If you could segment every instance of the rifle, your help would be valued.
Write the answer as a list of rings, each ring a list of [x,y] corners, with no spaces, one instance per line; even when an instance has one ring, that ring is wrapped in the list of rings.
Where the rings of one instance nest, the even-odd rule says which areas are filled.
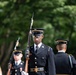
[[[14,50],[14,51],[18,49],[17,48],[19,45],[20,37],[18,37],[18,38],[15,45]],[[13,63],[14,62],[13,53],[10,59],[10,62]]]
[[[10,61],[8,65],[8,70],[7,75],[10,75],[11,70],[13,62],[14,62],[13,53],[10,59]],[[18,45],[19,47],[19,42],[20,38],[19,36],[16,42],[16,44],[14,48],[14,51],[17,50]]]
[[[33,24],[33,18],[34,14],[33,13],[31,20],[30,28],[28,36],[27,48],[26,51],[26,58],[25,63],[26,61],[25,68],[25,72],[28,73],[28,64],[30,52],[29,49],[30,51],[30,44],[32,32],[31,31]]]
[[[15,44],[14,50],[17,50],[17,48],[19,45],[20,38],[19,36],[16,42],[16,46]]]

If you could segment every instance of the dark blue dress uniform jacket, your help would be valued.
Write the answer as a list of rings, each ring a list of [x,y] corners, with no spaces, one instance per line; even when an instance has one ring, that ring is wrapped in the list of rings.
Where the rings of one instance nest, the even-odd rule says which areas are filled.
[[[23,72],[24,70],[24,62],[22,60],[21,63],[19,65],[15,65],[15,62],[12,64],[11,75],[21,75],[21,73],[20,69],[21,67]]]
[[[38,50],[36,54],[34,51],[34,46],[31,46],[30,49],[30,53],[29,66],[29,75],[56,75],[55,68],[54,56],[52,48],[49,49],[49,47],[43,44],[42,44],[40,48]],[[31,68],[35,68],[37,65],[37,68],[39,68],[43,67],[45,70],[45,71],[31,72],[30,70]]]
[[[71,66],[69,58],[69,55],[66,53],[62,52],[58,52],[55,56],[55,62],[56,70],[56,74],[71,74],[71,69],[72,71]],[[76,61],[74,57],[71,55],[71,56],[73,67],[76,65]],[[73,75],[74,75],[74,74],[73,73]],[[75,73],[75,75],[76,75],[76,74]]]

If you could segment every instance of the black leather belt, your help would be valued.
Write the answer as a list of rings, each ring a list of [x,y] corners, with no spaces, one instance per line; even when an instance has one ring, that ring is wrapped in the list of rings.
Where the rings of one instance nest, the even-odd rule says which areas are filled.
[[[40,68],[36,67],[34,68],[30,68],[30,72],[35,72],[44,71],[44,67],[38,67]]]

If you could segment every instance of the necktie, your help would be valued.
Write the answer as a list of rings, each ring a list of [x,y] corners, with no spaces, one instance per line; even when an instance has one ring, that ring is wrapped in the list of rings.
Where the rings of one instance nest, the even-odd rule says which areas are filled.
[[[18,63],[18,62],[15,63],[17,67]]]
[[[38,49],[38,45],[36,45],[36,48],[35,53],[37,53]]]

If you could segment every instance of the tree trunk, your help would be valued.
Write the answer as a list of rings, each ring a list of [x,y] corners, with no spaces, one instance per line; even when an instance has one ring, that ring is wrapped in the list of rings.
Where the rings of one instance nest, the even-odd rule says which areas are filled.
[[[0,53],[0,62],[3,74],[4,75],[6,75],[6,72],[8,68],[8,61],[10,57],[10,55],[12,52],[14,44],[14,41],[11,41],[9,45],[8,45],[5,43],[2,44],[0,51],[1,55]]]

